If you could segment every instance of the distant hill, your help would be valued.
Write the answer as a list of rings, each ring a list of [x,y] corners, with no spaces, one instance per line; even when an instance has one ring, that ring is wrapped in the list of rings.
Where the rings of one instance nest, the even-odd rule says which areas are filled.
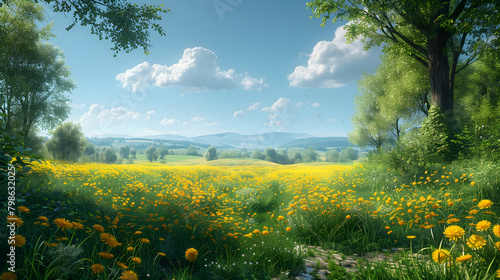
[[[343,149],[349,146],[353,146],[348,141],[348,137],[313,137],[311,138],[306,138],[293,140],[284,144],[280,145],[279,148],[308,148],[311,146],[317,150],[324,151],[328,148],[338,148]]]
[[[318,150],[325,150],[333,147],[343,149],[350,145],[347,140],[347,137],[314,137],[310,134],[304,133],[273,132],[253,135],[246,135],[229,132],[216,134],[193,137],[187,137],[170,134],[152,135],[137,137],[128,137],[124,136],[118,137],[94,138],[89,138],[90,142],[98,146],[111,146],[117,148],[127,145],[139,149],[144,149],[152,145],[159,146],[161,143],[170,149],[181,149],[189,147],[191,145],[203,148],[214,146],[219,150],[238,149],[244,148],[250,151],[254,149],[258,149],[262,150],[268,147],[279,148],[307,148],[311,146]]]

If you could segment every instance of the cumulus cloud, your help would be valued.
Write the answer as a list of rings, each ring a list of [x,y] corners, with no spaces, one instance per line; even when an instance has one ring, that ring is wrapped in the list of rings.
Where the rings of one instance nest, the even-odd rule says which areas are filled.
[[[114,132],[115,128],[123,126],[128,122],[132,120],[137,120],[141,117],[140,113],[121,107],[117,107],[109,109],[105,109],[103,105],[97,104],[93,104],[89,107],[89,111],[85,112],[80,118],[79,122],[82,128],[86,135],[100,135]]]
[[[261,105],[261,102],[256,102],[252,104],[248,107],[248,109],[246,110],[250,111],[259,109]]]
[[[214,90],[225,90],[238,88],[242,88],[246,90],[260,90],[264,87],[268,86],[262,78],[257,78],[251,77],[248,73],[238,74],[233,69],[225,70],[221,70],[217,65],[217,57],[215,53],[203,47],[196,47],[194,48],[187,48],[178,62],[170,66],[155,64],[151,65],[147,62],[142,63],[117,75],[116,78],[121,83],[123,88],[126,88],[134,92],[144,90],[150,86],[163,87],[178,86],[182,87],[188,92],[196,92]]]
[[[369,72],[374,70],[380,61],[379,56],[379,51],[375,49],[367,51],[363,50],[363,44],[359,38],[350,44],[347,43],[345,36],[346,32],[345,28],[347,24],[336,29],[333,41],[320,41],[315,45],[309,58],[307,66],[297,66],[292,74],[288,75],[289,84],[291,87],[314,88],[318,87],[323,88],[336,88],[341,87],[359,78],[363,71]]]
[[[297,108],[303,105],[303,102],[300,101],[298,102],[294,105],[295,107],[296,108]]]
[[[171,118],[173,119],[164,118],[160,123],[160,124],[165,125],[170,125],[179,124],[180,122],[179,120],[175,119]]]
[[[316,102],[312,104],[311,105],[311,106],[316,108],[320,106],[320,103]]]
[[[274,104],[269,107],[266,107],[262,109],[262,111],[271,112],[275,112],[280,110],[285,109],[290,101],[290,99],[280,97]]]
[[[245,115],[245,112],[241,110],[234,112],[233,117],[236,117],[234,118],[239,117]]]
[[[151,116],[156,114],[157,113],[153,110],[149,111],[148,111],[146,115],[146,119],[149,120]]]

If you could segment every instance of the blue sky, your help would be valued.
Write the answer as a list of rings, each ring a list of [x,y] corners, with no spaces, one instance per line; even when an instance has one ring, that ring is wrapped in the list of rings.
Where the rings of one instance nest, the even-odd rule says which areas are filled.
[[[354,112],[354,97],[357,92],[356,80],[360,78],[362,72],[373,72],[379,62],[380,50],[364,51],[359,40],[350,45],[345,42],[343,27],[345,22],[330,23],[325,27],[320,27],[321,19],[310,19],[311,10],[306,8],[306,1],[218,0],[175,0],[148,2],[163,5],[170,10],[161,23],[166,32],[166,37],[152,33],[150,55],[145,55],[141,49],[113,57],[110,42],[100,41],[85,27],[77,26],[69,32],[64,29],[71,23],[71,17],[47,11],[48,19],[54,22],[53,32],[57,37],[49,41],[64,50],[66,62],[78,87],[71,94],[73,108],[68,121],[79,122],[86,136],[102,136],[122,134],[133,136],[161,134],[177,134],[185,136],[194,136],[224,132],[255,134],[278,131],[283,132],[309,133],[316,136],[346,136],[353,129],[350,120]]]

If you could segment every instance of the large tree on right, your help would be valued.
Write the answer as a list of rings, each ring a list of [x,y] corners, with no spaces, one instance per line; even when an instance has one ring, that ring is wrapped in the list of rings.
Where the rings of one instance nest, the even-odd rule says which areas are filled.
[[[346,28],[348,39],[353,40],[359,37],[364,41],[366,48],[383,45],[385,53],[408,55],[427,68],[430,83],[431,103],[440,107],[442,112],[452,112],[454,99],[455,75],[462,69],[477,58],[485,44],[494,42],[498,44],[500,25],[500,1],[496,0],[347,0],[313,0],[307,4],[312,10],[314,16],[323,18],[323,26],[332,16],[334,22],[339,19],[349,21]]]

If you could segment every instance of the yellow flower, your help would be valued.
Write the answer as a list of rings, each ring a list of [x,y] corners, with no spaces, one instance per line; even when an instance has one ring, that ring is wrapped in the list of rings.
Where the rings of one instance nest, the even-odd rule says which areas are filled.
[[[20,212],[28,213],[28,214],[30,213],[30,209],[24,206],[19,206],[18,209]]]
[[[291,227],[287,227],[286,230],[287,231],[291,231]]]
[[[143,239],[140,239],[142,243],[150,243],[150,240],[146,238],[141,238]]]
[[[101,233],[100,236],[101,240],[111,247],[113,248],[121,245],[121,243],[118,243],[115,237],[110,234],[106,233]]]
[[[25,242],[26,244],[26,240],[23,236],[19,235],[15,235],[14,240],[14,246],[16,247],[20,247],[24,246]]]
[[[484,238],[478,235],[473,235],[468,239],[467,240],[467,244],[470,248],[477,249],[481,249],[487,242]]]
[[[485,200],[481,200],[478,204],[478,207],[481,209],[490,208],[493,204],[494,203],[490,200],[486,199]]]
[[[193,248],[190,248],[186,250],[185,255],[186,259],[190,261],[194,261],[196,260],[198,256],[198,252],[197,250]]]
[[[24,222],[21,218],[15,215],[12,216],[10,215],[7,216],[7,221],[10,222],[14,222],[14,224],[18,227],[22,226]]]
[[[5,272],[0,276],[0,280],[17,280],[17,275],[15,273],[9,272]]]
[[[452,226],[448,226],[444,231],[444,235],[451,241],[451,240],[456,241],[464,235],[465,233],[464,229],[459,226],[453,225]]]
[[[129,251],[133,251],[134,249],[134,247],[130,247],[130,246],[125,250]]]
[[[41,216],[36,219],[47,222],[48,220],[48,218],[44,216]]]
[[[100,264],[93,264],[91,267],[92,270],[94,274],[98,274],[102,272],[103,272],[104,268],[104,266]]]
[[[119,266],[119,267],[123,269],[127,269],[129,267],[124,264],[119,262],[117,262],[115,263]]]
[[[437,263],[443,263],[449,256],[449,251],[444,249],[436,249],[432,254],[432,259]]]
[[[262,233],[264,235],[268,235],[269,233],[267,230],[263,230]]]
[[[499,226],[498,224],[493,227],[493,232],[496,236],[500,238],[500,224]]]
[[[479,231],[485,231],[489,229],[491,224],[492,223],[486,220],[483,220],[479,222],[476,225],[476,230]]]
[[[280,221],[284,220],[284,217],[280,215],[279,217],[278,215],[278,221]]]
[[[57,225],[55,226],[61,227],[64,232],[64,229],[73,228],[73,223],[68,220],[67,220],[64,218],[56,218],[53,223]]]
[[[500,278],[500,270],[499,268],[496,272],[497,274],[496,278]]]
[[[452,219],[448,219],[447,222],[449,224],[455,223],[461,220],[456,218],[450,218]]]
[[[411,236],[406,236],[407,239],[413,239],[417,237],[415,236],[413,236],[409,235]]]
[[[346,218],[346,219],[350,219],[351,217],[351,215],[347,215]]]
[[[93,228],[97,231],[102,232],[104,232],[104,228],[100,225],[99,224],[95,224],[94,226],[93,224]]]
[[[166,254],[161,252],[156,253],[161,256],[166,256]]]
[[[83,224],[76,222],[72,222],[73,226],[73,228],[78,229],[84,229],[84,228]]]
[[[142,262],[140,258],[138,257],[132,257],[132,259],[131,260],[136,263],[140,264]]]
[[[136,273],[130,270],[128,271],[124,271],[119,279],[124,280],[138,280],[138,277]]]
[[[500,241],[499,241],[495,243],[495,247],[500,251]]]
[[[97,254],[101,255],[100,256],[106,259],[110,259],[114,257],[114,255],[110,253],[106,252],[101,252]]]
[[[472,255],[468,254],[467,254],[456,258],[457,263],[458,262],[461,262],[466,261],[472,258]]]

